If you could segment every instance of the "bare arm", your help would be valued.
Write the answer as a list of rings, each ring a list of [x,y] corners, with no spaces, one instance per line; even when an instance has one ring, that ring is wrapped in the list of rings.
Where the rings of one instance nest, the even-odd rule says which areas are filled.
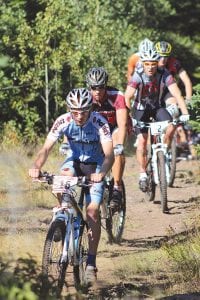
[[[37,178],[39,175],[40,171],[42,167],[45,163],[48,157],[50,151],[55,143],[56,142],[48,139],[47,138],[43,146],[39,151],[36,156],[36,158],[34,162],[32,167],[29,170],[29,176],[33,178]]]
[[[168,88],[173,97],[175,97],[179,107],[183,115],[184,114],[188,114],[188,112],[183,96],[182,97],[181,92],[177,84],[175,83],[174,83],[170,85],[169,84]]]
[[[90,175],[90,179],[95,182],[99,182],[102,181],[105,176],[111,168],[113,164],[114,160],[114,156],[113,147],[112,141],[107,141],[109,142],[102,143],[102,148],[105,156],[104,159],[103,163],[101,167],[101,169],[99,173],[94,173]]]
[[[127,122],[128,114],[127,109],[119,109],[117,110],[116,111],[116,117],[118,129],[117,134],[117,139],[116,143],[118,144],[122,144],[123,145],[125,141],[127,130]]]
[[[104,159],[103,163],[101,167],[101,171],[100,171],[103,175],[104,176],[106,175],[109,170],[110,170],[112,166],[114,161],[114,158],[113,145],[111,140],[110,142],[102,143],[102,148],[105,156]]]
[[[131,108],[131,99],[133,99],[136,91],[136,89],[128,85],[125,92],[125,99],[126,105],[130,110]]]
[[[179,73],[179,76],[182,81],[183,82],[185,87],[185,91],[186,99],[191,99],[192,95],[192,83],[187,73],[184,69],[181,69]]]

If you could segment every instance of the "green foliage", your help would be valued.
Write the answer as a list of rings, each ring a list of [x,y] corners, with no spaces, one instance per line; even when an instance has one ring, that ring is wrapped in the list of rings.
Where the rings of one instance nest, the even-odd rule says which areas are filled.
[[[195,235],[189,240],[186,242],[178,242],[174,245],[165,245],[163,249],[165,250],[169,257],[175,269],[178,273],[179,278],[183,279],[186,281],[191,280],[191,278],[194,280],[199,280],[200,278],[200,258],[199,254],[200,250],[200,238],[198,230]]]
[[[37,135],[45,132],[45,101],[49,98],[49,127],[57,116],[65,110],[64,100],[69,90],[73,87],[80,87],[85,85],[85,74],[91,66],[104,66],[109,74],[109,84],[124,90],[126,86],[126,68],[128,56],[133,52],[137,51],[138,44],[145,36],[155,41],[161,38],[169,40],[174,46],[177,55],[181,58],[192,79],[197,80],[200,73],[198,68],[199,62],[199,34],[197,29],[199,20],[199,4],[196,0],[191,3],[187,1],[183,3],[169,0],[157,0],[152,3],[145,0],[123,1],[122,0],[115,2],[108,0],[103,1],[99,0],[73,1],[56,0],[52,1],[46,0],[23,0],[18,0],[1,1],[0,12],[1,16],[0,23],[0,33],[1,37],[0,48],[1,53],[0,66],[0,109],[3,115],[0,121],[1,132],[7,122],[14,121],[18,129],[20,124],[21,133],[25,141],[35,141],[35,136],[31,131],[35,131]],[[190,16],[193,23],[185,21],[185,15]]]

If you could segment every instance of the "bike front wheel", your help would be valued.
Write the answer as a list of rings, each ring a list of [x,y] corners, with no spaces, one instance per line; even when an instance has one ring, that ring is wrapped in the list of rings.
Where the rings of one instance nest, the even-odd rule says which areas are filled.
[[[177,154],[176,145],[176,141],[175,136],[172,140],[171,147],[168,153],[169,167],[170,176],[168,184],[169,187],[172,187],[175,179],[176,169],[176,160]]]
[[[122,197],[121,202],[118,209],[114,211],[109,207],[109,200],[108,202],[108,215],[106,219],[106,230],[108,235],[108,239],[110,243],[119,243],[121,240],[124,228],[125,223],[126,209],[126,196],[124,183],[122,180]],[[111,183],[109,189],[109,199],[111,198],[112,193],[114,184],[114,180],[112,178]]]
[[[84,285],[84,281],[86,265],[88,253],[89,246],[88,243],[88,229],[87,225],[83,219],[81,222],[80,228],[79,235],[76,245],[76,252],[77,262],[78,264],[73,266],[74,281],[74,285],[77,290],[80,290]]]
[[[165,161],[165,157],[163,152],[162,151],[158,151],[157,156],[158,164],[157,162],[158,169],[159,183],[160,187],[161,203],[162,212],[164,213],[168,212],[167,199],[167,180],[166,176]]]
[[[65,222],[60,220],[55,220],[50,226],[47,234],[44,246],[42,262],[43,284],[42,282],[43,291],[48,291],[48,294],[55,294],[58,296],[60,295],[65,281],[65,275],[68,264],[67,257],[65,261],[61,261],[62,254],[66,228]]]
[[[149,159],[146,170],[147,176],[147,189],[145,193],[145,200],[149,201],[153,201],[155,197],[156,187],[156,183],[155,185],[154,178],[152,164],[150,163],[152,163],[151,159]]]

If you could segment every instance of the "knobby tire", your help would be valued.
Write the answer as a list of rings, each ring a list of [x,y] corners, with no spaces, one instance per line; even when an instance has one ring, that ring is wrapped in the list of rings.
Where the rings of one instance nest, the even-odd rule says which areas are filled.
[[[176,169],[176,162],[177,154],[176,145],[176,141],[175,136],[172,140],[170,152],[171,156],[169,164],[170,179],[169,180],[168,186],[171,187],[172,187],[175,179]]]
[[[125,223],[126,209],[126,196],[124,183],[122,180],[122,200],[118,210],[114,211],[113,212],[110,208],[109,211],[108,216],[106,220],[106,229],[108,237],[109,242],[112,243],[120,243],[120,241],[121,241]],[[109,199],[111,199],[111,197],[113,189],[114,184],[114,180],[112,178],[109,191]]]
[[[158,151],[157,155],[158,167],[159,184],[160,186],[161,204],[161,208],[163,213],[164,213],[168,212],[167,199],[167,180],[166,176],[165,161],[165,157],[163,152],[162,151]]]
[[[55,295],[55,293],[58,297],[61,293],[63,286],[65,282],[65,275],[68,264],[68,261],[61,263],[61,259],[64,241],[66,228],[65,222],[60,220],[56,220],[51,223],[46,238],[43,251],[42,267],[43,279],[42,288],[43,286],[43,292],[48,293],[48,295]]]
[[[78,241],[76,245],[76,251],[78,259],[78,265],[77,265],[73,267],[74,281],[75,288],[78,290],[81,290],[84,286],[84,277],[86,266],[88,251],[89,246],[88,243],[88,228],[86,223],[85,223],[83,219],[81,222],[79,234]]]

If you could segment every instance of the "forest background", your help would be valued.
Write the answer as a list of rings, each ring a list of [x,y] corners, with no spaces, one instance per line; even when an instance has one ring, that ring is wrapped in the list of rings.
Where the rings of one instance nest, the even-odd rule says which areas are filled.
[[[173,46],[173,54],[179,59],[191,78],[194,88],[194,94],[190,114],[197,128],[200,115],[200,87],[199,83],[200,75],[200,36],[199,32],[200,24],[200,2],[196,0],[191,1],[159,0],[150,1],[142,0],[120,0],[116,1],[108,0],[21,0],[0,0],[0,110],[1,114],[0,123],[0,136],[2,140],[2,146],[5,142],[13,144],[19,142],[37,144],[39,138],[45,134],[57,116],[66,111],[65,97],[71,88],[85,86],[85,73],[93,66],[104,66],[109,74],[109,84],[124,91],[127,83],[126,75],[128,58],[132,53],[137,52],[139,42],[146,37],[155,42],[162,40],[169,41]]]

